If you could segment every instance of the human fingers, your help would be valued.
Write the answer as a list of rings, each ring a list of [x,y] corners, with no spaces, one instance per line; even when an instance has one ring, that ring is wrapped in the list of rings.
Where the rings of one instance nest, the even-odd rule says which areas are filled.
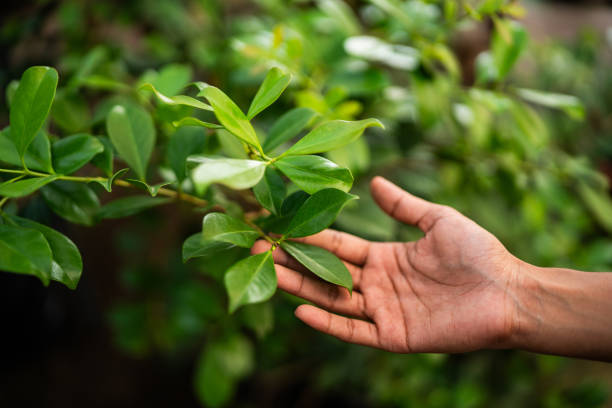
[[[373,197],[380,207],[388,214],[396,220],[419,227],[422,231],[427,232],[433,224],[436,214],[443,207],[415,196],[405,191],[396,185],[381,177],[375,177],[371,183],[371,192]]]
[[[289,293],[316,304],[331,311],[362,318],[366,318],[365,311],[365,303],[362,294],[357,291],[353,291],[351,295],[346,288],[341,287],[319,280],[313,276],[293,270],[282,265],[275,264],[279,288]]]
[[[350,234],[331,229],[327,229],[316,234],[295,240],[323,248],[335,254],[340,258],[359,266],[364,264],[368,255],[371,243],[368,241]]]
[[[333,336],[341,340],[361,345],[380,348],[379,336],[376,326],[372,323],[361,320],[340,316],[314,306],[308,305],[300,305],[295,312],[295,316],[314,329]]]

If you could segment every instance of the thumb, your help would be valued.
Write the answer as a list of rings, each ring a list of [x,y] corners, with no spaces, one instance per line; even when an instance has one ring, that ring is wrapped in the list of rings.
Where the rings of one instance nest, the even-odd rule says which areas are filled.
[[[372,196],[382,210],[398,221],[409,224],[415,225],[425,232],[430,228],[432,224],[431,220],[435,219],[435,215],[443,207],[419,198],[409,193],[382,177],[375,177],[371,183],[371,192]]]

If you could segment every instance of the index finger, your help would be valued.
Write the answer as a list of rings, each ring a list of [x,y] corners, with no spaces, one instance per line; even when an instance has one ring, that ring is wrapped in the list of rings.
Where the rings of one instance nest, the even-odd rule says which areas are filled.
[[[364,264],[368,255],[371,243],[368,241],[350,234],[330,229],[326,230],[304,238],[294,239],[297,241],[320,247],[329,251],[341,258],[355,265],[360,266]]]

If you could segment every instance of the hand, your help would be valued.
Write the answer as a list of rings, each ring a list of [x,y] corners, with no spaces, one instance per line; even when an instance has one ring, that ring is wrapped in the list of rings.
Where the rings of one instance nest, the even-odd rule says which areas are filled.
[[[347,290],[324,282],[308,272],[282,250],[277,249],[274,254],[279,288],[322,307],[303,305],[296,309],[295,315],[309,326],[345,341],[379,348],[395,352],[462,352],[485,348],[509,347],[518,309],[514,292],[520,261],[512,256],[494,236],[452,208],[431,203],[411,195],[383,178],[377,177],[371,183],[372,195],[382,209],[395,219],[419,227],[426,235],[416,242],[388,243],[370,242],[342,232],[328,230],[300,240],[332,251],[343,260],[353,277],[354,290],[351,296]],[[270,244],[260,241],[253,248],[254,254],[267,250]]]

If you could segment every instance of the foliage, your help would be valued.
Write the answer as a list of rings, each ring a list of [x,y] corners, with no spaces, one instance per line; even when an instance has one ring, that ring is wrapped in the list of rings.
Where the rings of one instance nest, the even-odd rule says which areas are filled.
[[[140,295],[141,301],[117,305],[111,316],[117,343],[131,354],[142,355],[157,349],[170,353],[204,344],[195,369],[194,386],[198,398],[208,406],[229,405],[239,381],[254,372],[297,358],[309,358],[308,341],[300,341],[289,311],[295,300],[287,296],[267,303],[277,287],[270,252],[250,257],[248,249],[258,237],[283,248],[320,278],[351,290],[352,283],[344,265],[330,253],[287,239],[313,234],[331,225],[374,239],[413,239],[419,236],[412,228],[392,224],[369,199],[365,183],[371,174],[388,175],[418,195],[457,207],[497,235],[518,256],[532,263],[596,269],[612,268],[612,242],[604,234],[612,230],[612,210],[607,181],[582,154],[601,159],[606,152],[594,134],[579,143],[575,140],[594,106],[594,80],[581,85],[577,79],[590,75],[589,64],[560,46],[529,50],[528,34],[517,19],[525,10],[513,1],[422,1],[374,0],[349,4],[339,0],[299,1],[258,0],[256,14],[230,14],[224,2],[141,1],[123,10],[134,22],[152,25],[139,54],[114,43],[90,49],[98,40],[89,38],[81,22],[63,24],[70,51],[60,62],[61,82],[52,67],[32,67],[6,88],[9,124],[0,134],[1,185],[0,256],[2,270],[37,276],[44,284],[53,279],[75,289],[83,266],[76,245],[60,233],[23,217],[30,204],[41,201],[62,219],[86,226],[182,202],[203,218],[202,231],[185,239],[181,253],[188,266],[171,263],[172,277],[156,278],[156,267],[126,252],[124,265],[126,286]],[[479,406],[528,404],[566,407],[571,405],[581,389],[550,387],[546,393],[527,392],[519,377],[545,382],[565,363],[520,355],[476,356],[461,369],[451,356],[399,358],[319,339],[322,363],[314,388],[343,391],[343,382],[362,390],[367,385],[367,396],[373,405]],[[469,26],[488,20],[492,28],[490,47],[478,55],[473,73],[461,62],[452,42]],[[531,59],[548,62],[561,53],[570,66],[565,73],[546,74],[555,64],[538,62],[545,72],[523,74],[516,64]],[[506,367],[511,390],[495,394],[486,387],[496,364]],[[151,304],[162,296],[166,311],[156,324],[149,324]],[[60,11],[64,17],[88,13],[79,2],[65,2]],[[261,339],[255,354],[248,332]],[[359,373],[365,368],[379,374],[375,380]],[[103,19],[105,13],[93,9],[91,20]],[[142,193],[115,198],[118,190]],[[227,307],[236,314],[229,320],[223,311]],[[230,301],[219,291],[224,285]]]

